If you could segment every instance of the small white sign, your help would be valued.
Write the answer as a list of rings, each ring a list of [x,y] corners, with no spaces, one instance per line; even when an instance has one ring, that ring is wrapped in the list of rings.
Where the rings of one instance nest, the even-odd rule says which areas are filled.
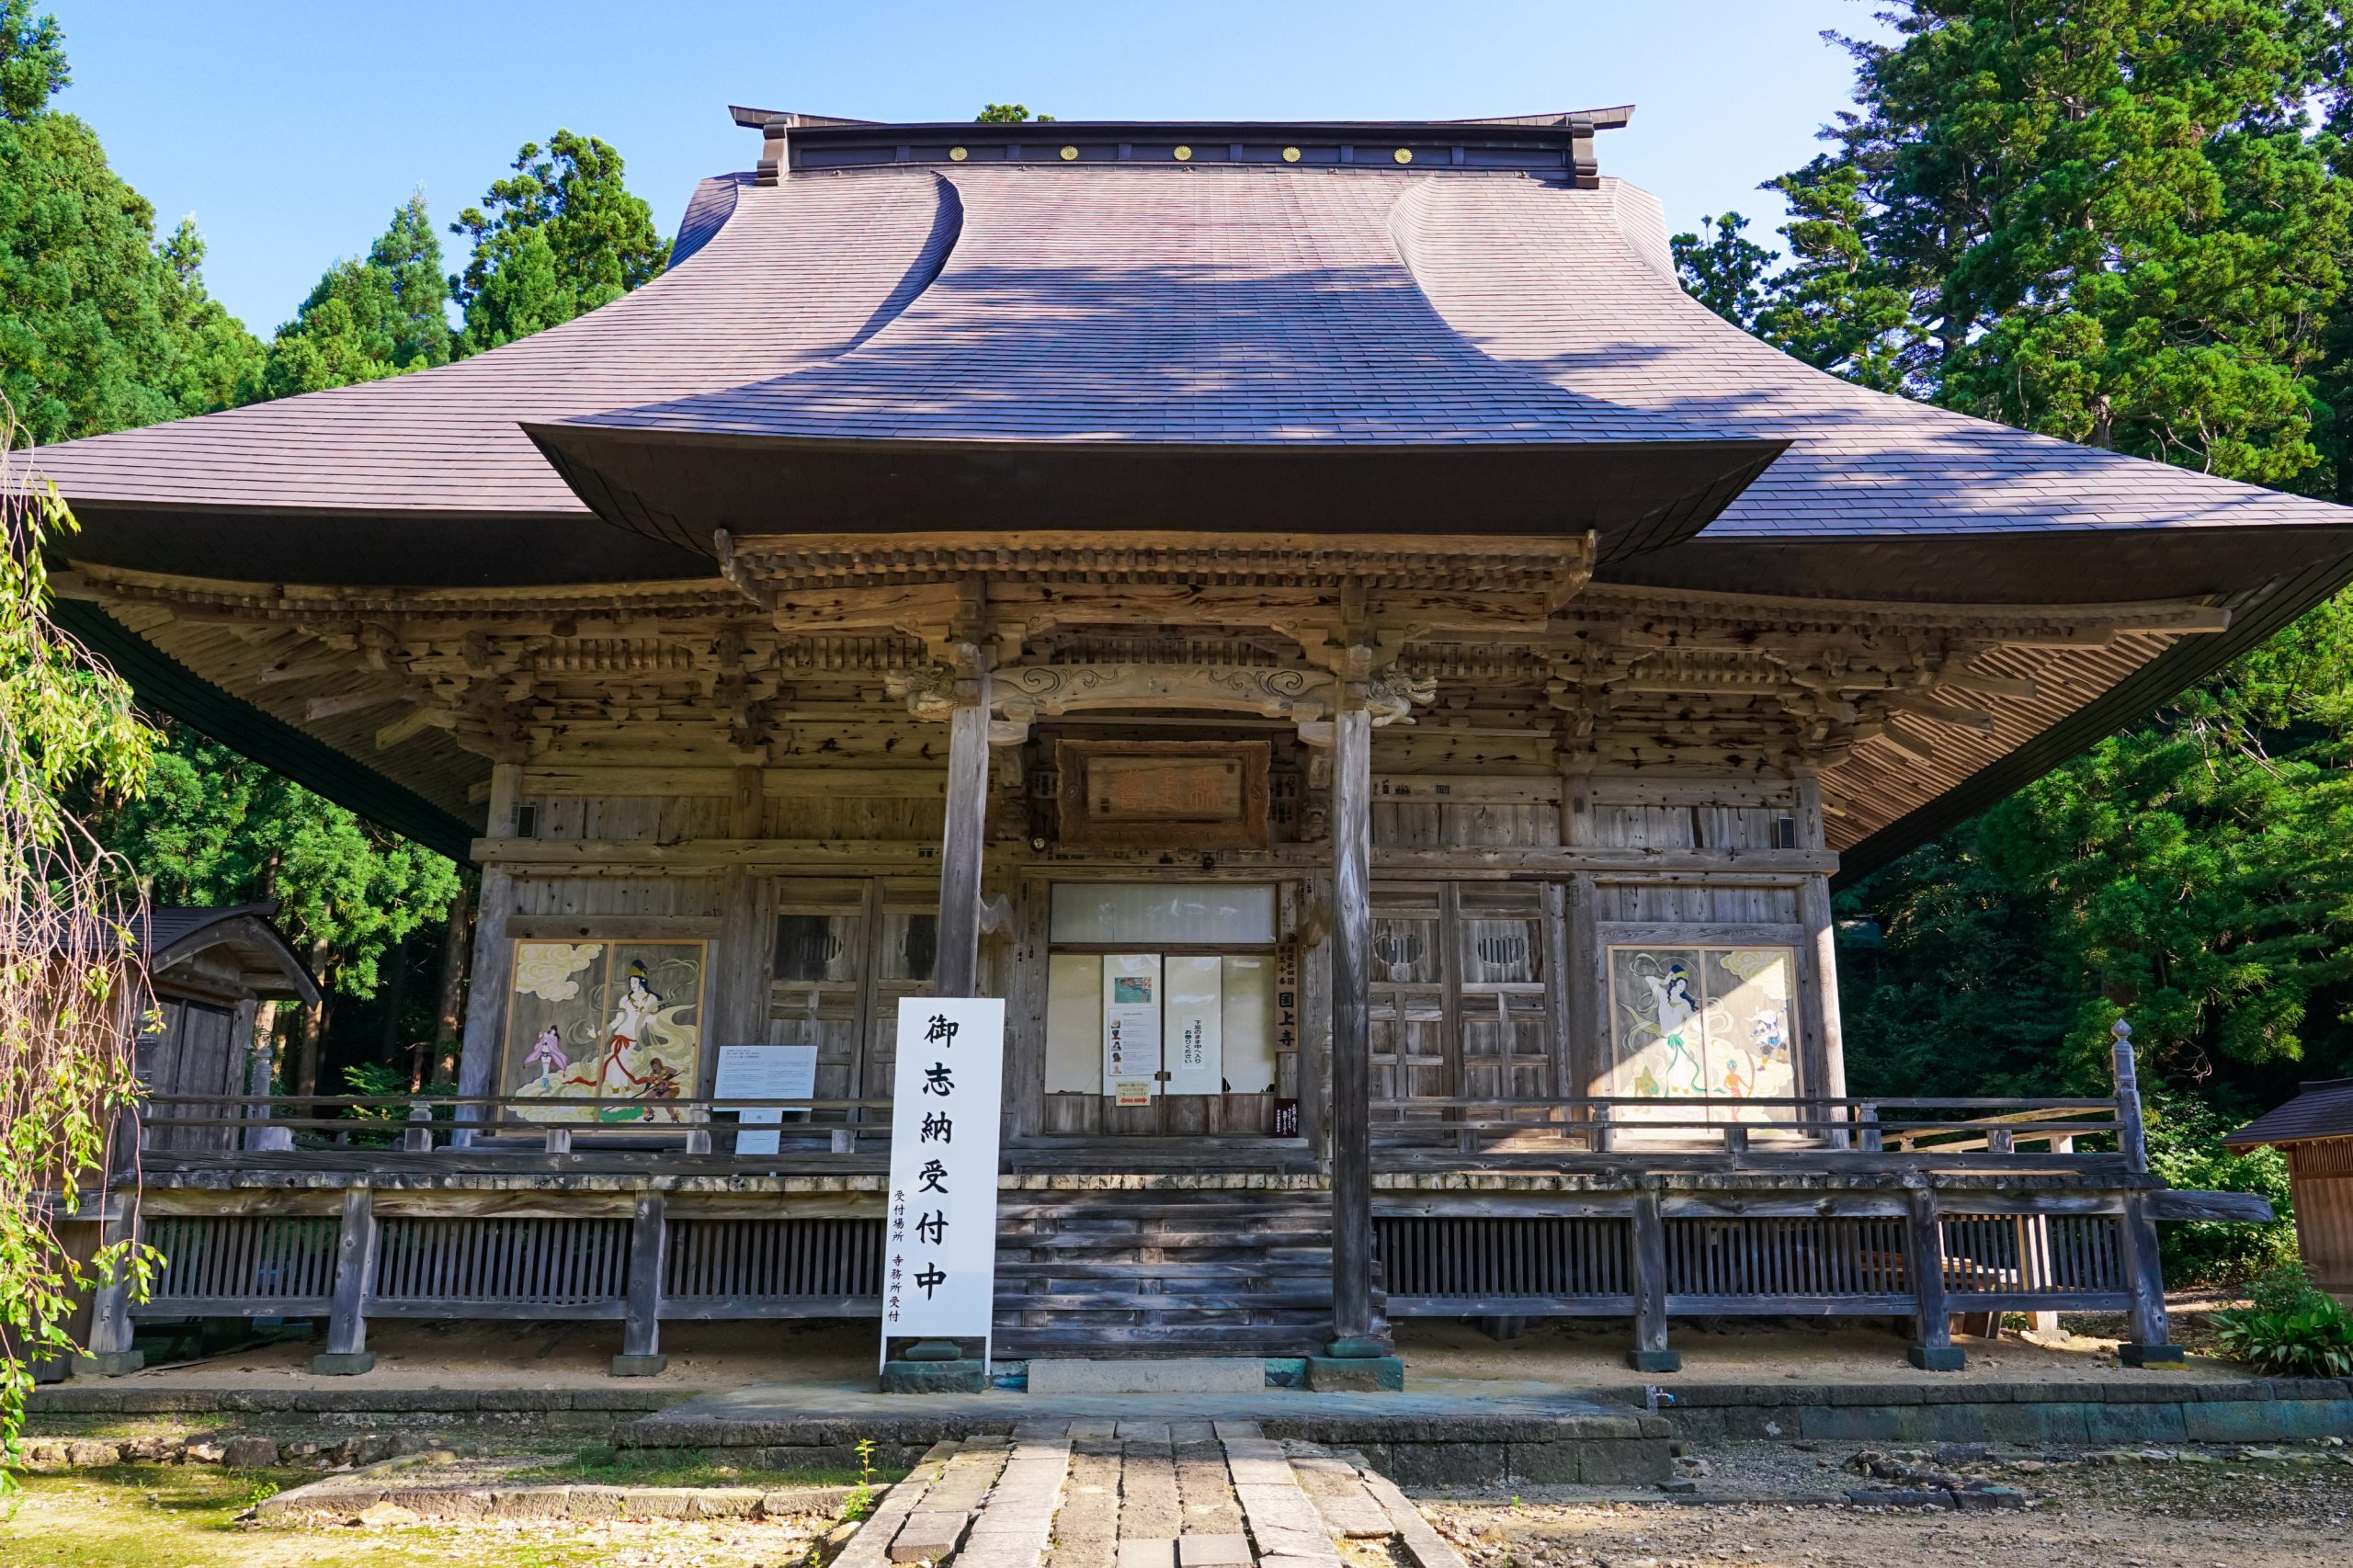
[[[882,1322],[883,1359],[892,1340],[919,1337],[990,1340],[994,1314],[997,1180],[1004,1044],[1004,1004],[1001,999],[904,997],[899,1000]]]
[[[738,1096],[745,1099],[814,1098],[817,1048],[813,1046],[724,1046],[719,1049],[713,1088],[715,1101]],[[778,1126],[782,1120],[785,1108],[716,1105],[716,1110],[737,1112],[742,1129],[733,1135],[736,1154],[774,1154],[779,1152],[779,1133],[751,1129]]]

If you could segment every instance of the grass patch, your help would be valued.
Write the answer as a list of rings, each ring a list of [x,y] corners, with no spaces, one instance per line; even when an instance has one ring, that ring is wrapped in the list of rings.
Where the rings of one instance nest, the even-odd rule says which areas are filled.
[[[141,1466],[26,1475],[21,1491],[0,1507],[0,1564],[7,1568],[779,1568],[804,1560],[812,1537],[806,1521],[721,1520],[429,1522],[379,1530],[330,1526],[302,1529],[242,1524],[237,1517],[262,1496],[316,1478],[315,1472],[297,1470],[229,1471],[216,1466]],[[765,1481],[775,1472],[742,1471]]]
[[[655,1449],[583,1447],[563,1461],[508,1472],[506,1479],[516,1483],[674,1487],[760,1486],[766,1488],[858,1484],[861,1476],[855,1467],[778,1470],[716,1457],[701,1449]],[[898,1472],[873,1472],[875,1483],[895,1480]]]

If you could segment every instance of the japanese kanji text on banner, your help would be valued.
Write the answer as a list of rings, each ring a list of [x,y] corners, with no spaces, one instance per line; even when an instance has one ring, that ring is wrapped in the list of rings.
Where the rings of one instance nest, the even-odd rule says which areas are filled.
[[[988,1341],[992,1322],[1005,1003],[1001,999],[906,997],[899,1001],[882,1330],[885,1359],[892,1341],[917,1337]]]

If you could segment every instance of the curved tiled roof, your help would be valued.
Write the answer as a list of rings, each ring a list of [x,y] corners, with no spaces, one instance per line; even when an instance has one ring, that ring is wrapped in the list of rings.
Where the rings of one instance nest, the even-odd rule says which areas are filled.
[[[41,465],[82,509],[578,517],[586,509],[518,426],[527,422],[789,437],[1295,443],[1597,443],[1766,438],[1790,446],[1707,530],[1715,540],[2055,529],[2343,523],[2340,508],[2042,437],[1858,388],[1800,365],[1723,323],[1680,293],[1667,269],[1655,201],[1613,180],[1597,189],[1479,170],[1033,163],[796,172],[766,187],[736,176],[702,183],[687,212],[673,268],[633,294],[576,321],[450,367],[48,448]]]

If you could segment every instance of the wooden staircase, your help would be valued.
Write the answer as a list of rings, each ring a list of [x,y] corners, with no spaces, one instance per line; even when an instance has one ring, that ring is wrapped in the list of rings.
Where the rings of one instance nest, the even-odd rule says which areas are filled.
[[[1330,1206],[1324,1195],[1232,1189],[1190,1191],[1069,1191],[1000,1195],[994,1354],[1003,1358],[1283,1357],[1320,1352],[1332,1329]]]

